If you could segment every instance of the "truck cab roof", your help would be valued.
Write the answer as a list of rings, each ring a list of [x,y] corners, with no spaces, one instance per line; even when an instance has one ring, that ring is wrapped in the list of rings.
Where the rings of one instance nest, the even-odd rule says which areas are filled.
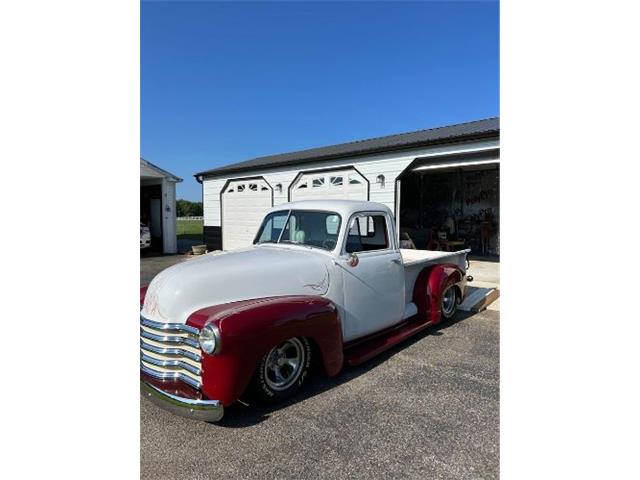
[[[329,211],[337,213],[344,218],[348,218],[355,213],[365,211],[375,211],[384,212],[393,217],[393,212],[386,205],[376,202],[349,200],[330,200],[306,200],[286,203],[275,206],[270,209],[268,213],[285,210],[302,210]]]

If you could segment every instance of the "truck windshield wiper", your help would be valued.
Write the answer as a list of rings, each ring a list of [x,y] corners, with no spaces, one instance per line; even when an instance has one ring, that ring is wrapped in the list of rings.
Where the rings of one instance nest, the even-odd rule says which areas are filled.
[[[305,243],[293,241],[291,240],[281,240],[281,241],[277,243],[290,244],[302,246],[309,248],[320,248],[313,245]]]

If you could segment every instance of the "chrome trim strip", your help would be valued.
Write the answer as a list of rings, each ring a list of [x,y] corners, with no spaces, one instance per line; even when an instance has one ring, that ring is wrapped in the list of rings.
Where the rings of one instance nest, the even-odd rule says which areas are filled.
[[[178,348],[161,348],[151,344],[144,342],[141,338],[140,343],[140,348],[143,350],[162,355],[168,355],[183,356],[197,362],[201,362],[201,356],[197,354],[187,350]]]
[[[141,325],[158,330],[165,331],[176,331],[185,332],[193,335],[198,336],[200,332],[200,329],[185,324],[175,323],[163,323],[157,322],[147,319],[140,314],[140,321]]]
[[[201,369],[194,366],[185,362],[178,360],[163,360],[153,357],[146,355],[141,351],[140,354],[141,360],[145,362],[159,367],[168,368],[179,368],[187,371],[197,376],[201,376]]]
[[[154,378],[162,380],[180,380],[186,383],[199,391],[202,383],[182,373],[178,372],[173,373],[167,372],[160,372],[151,369],[147,367],[141,363],[140,368],[142,372]]]
[[[141,328],[141,337],[160,342],[184,344],[199,349],[200,347],[198,341],[191,338],[186,337],[174,336],[164,336],[156,335],[146,331]]]
[[[181,397],[165,392],[154,386],[141,380],[141,394],[148,399],[160,407],[172,413],[194,419],[209,422],[214,422],[220,420],[224,414],[224,406],[217,400],[198,400]]]

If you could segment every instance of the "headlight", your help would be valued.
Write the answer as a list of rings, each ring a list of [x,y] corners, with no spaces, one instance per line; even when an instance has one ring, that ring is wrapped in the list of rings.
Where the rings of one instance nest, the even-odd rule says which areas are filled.
[[[201,331],[199,337],[199,341],[201,349],[208,354],[214,354],[218,352],[220,348],[220,334],[218,328],[213,324],[207,324]]]

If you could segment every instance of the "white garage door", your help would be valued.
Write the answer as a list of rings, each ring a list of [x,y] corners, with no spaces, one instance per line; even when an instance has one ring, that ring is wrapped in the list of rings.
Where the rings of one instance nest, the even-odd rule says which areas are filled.
[[[366,179],[354,169],[343,169],[341,170],[329,171],[318,173],[308,173],[302,174],[296,182],[292,185],[291,192],[291,201],[318,199],[337,199],[368,200],[368,185]]]
[[[231,250],[246,247],[251,245],[266,211],[272,207],[272,188],[262,179],[251,179],[247,180],[231,180],[222,194],[222,224],[223,250]]]

